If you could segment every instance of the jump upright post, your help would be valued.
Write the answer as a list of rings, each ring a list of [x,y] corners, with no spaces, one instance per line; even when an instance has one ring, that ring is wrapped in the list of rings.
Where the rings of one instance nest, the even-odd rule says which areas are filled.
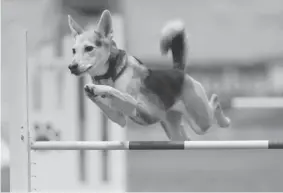
[[[5,76],[11,77],[11,81],[2,83],[4,88],[9,88],[9,90],[5,90],[5,95],[8,95],[7,100],[9,107],[5,113],[8,113],[7,121],[9,129],[9,135],[10,139],[9,143],[10,155],[10,192],[31,192],[31,186],[30,163],[31,165],[30,154],[31,151],[30,144],[28,110],[28,87],[27,42],[27,31],[16,26],[11,26],[3,33],[7,33],[5,38],[3,40],[3,44],[5,45],[5,49],[3,49],[2,60],[5,64],[6,72]]]
[[[199,150],[204,149],[208,150],[233,149],[283,149],[283,142],[270,141],[266,140],[234,141],[187,141],[183,142],[165,141],[80,141],[60,141],[34,142],[30,141],[28,107],[28,74],[27,49],[27,32],[16,28],[11,30],[11,33],[14,33],[12,40],[7,39],[7,43],[12,45],[10,52],[5,48],[3,56],[10,69],[11,77],[17,77],[10,83],[10,99],[9,126],[11,127],[10,132],[10,153],[11,157],[10,168],[10,174],[11,192],[32,192],[31,183],[31,164],[33,164],[29,153],[33,150],[190,150],[194,149]],[[6,49],[8,53],[4,53]]]

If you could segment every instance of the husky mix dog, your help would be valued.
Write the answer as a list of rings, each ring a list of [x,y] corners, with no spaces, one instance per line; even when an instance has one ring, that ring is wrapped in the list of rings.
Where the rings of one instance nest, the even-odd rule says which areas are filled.
[[[190,140],[181,122],[183,118],[197,134],[204,134],[215,122],[220,127],[225,128],[230,126],[230,119],[224,115],[217,95],[213,94],[209,101],[202,85],[185,72],[185,68],[188,61],[188,56],[189,48],[187,36],[183,22],[178,20],[170,22],[166,25],[162,31],[160,42],[161,54],[167,54],[171,49],[173,60],[173,69],[152,69],[143,64],[140,60],[130,55],[124,50],[119,49],[113,39],[112,19],[109,10],[104,10],[95,29],[91,30],[84,30],[68,15],[70,29],[75,40],[72,50],[73,54],[73,59],[71,63],[68,67],[72,74],[78,76],[86,73],[90,75],[93,83],[85,85],[84,89],[87,96],[106,114],[109,119],[123,127],[125,127],[128,118],[138,124],[145,126],[157,123],[161,124],[166,134],[170,140],[183,141]]]

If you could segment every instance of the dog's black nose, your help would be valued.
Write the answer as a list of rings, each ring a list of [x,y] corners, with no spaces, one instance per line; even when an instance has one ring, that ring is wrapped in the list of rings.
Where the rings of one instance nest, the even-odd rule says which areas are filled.
[[[76,69],[78,66],[78,64],[76,63],[72,64],[71,64],[67,67],[71,70]]]

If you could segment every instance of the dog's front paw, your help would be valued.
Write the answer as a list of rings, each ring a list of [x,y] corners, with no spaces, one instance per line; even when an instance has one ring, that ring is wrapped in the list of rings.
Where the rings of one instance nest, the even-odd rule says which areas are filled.
[[[84,87],[85,93],[86,91],[87,96],[92,97],[96,97],[97,96],[94,92],[95,85],[93,84],[86,84]]]
[[[92,98],[96,98],[98,96],[102,96],[100,97],[105,98],[107,95],[107,91],[99,89],[100,88],[99,85],[91,84],[86,84],[84,87],[84,89],[88,97]]]
[[[85,90],[86,92],[91,94],[94,95],[102,96],[107,97],[105,96],[110,96],[111,94],[110,95],[111,91],[110,92],[109,87],[102,85],[89,84],[85,85]]]

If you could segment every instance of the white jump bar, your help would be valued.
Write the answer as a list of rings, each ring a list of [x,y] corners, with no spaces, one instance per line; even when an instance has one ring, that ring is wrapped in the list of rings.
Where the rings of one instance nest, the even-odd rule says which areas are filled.
[[[40,142],[36,142],[32,143],[30,148],[34,150],[180,150],[203,149],[207,149],[205,150],[213,149],[217,150],[222,149],[283,149],[283,142],[278,141],[258,140],[248,140],[238,141],[233,141],[178,141],[58,141]]]
[[[232,107],[235,108],[283,108],[283,97],[237,97],[232,99]]]

